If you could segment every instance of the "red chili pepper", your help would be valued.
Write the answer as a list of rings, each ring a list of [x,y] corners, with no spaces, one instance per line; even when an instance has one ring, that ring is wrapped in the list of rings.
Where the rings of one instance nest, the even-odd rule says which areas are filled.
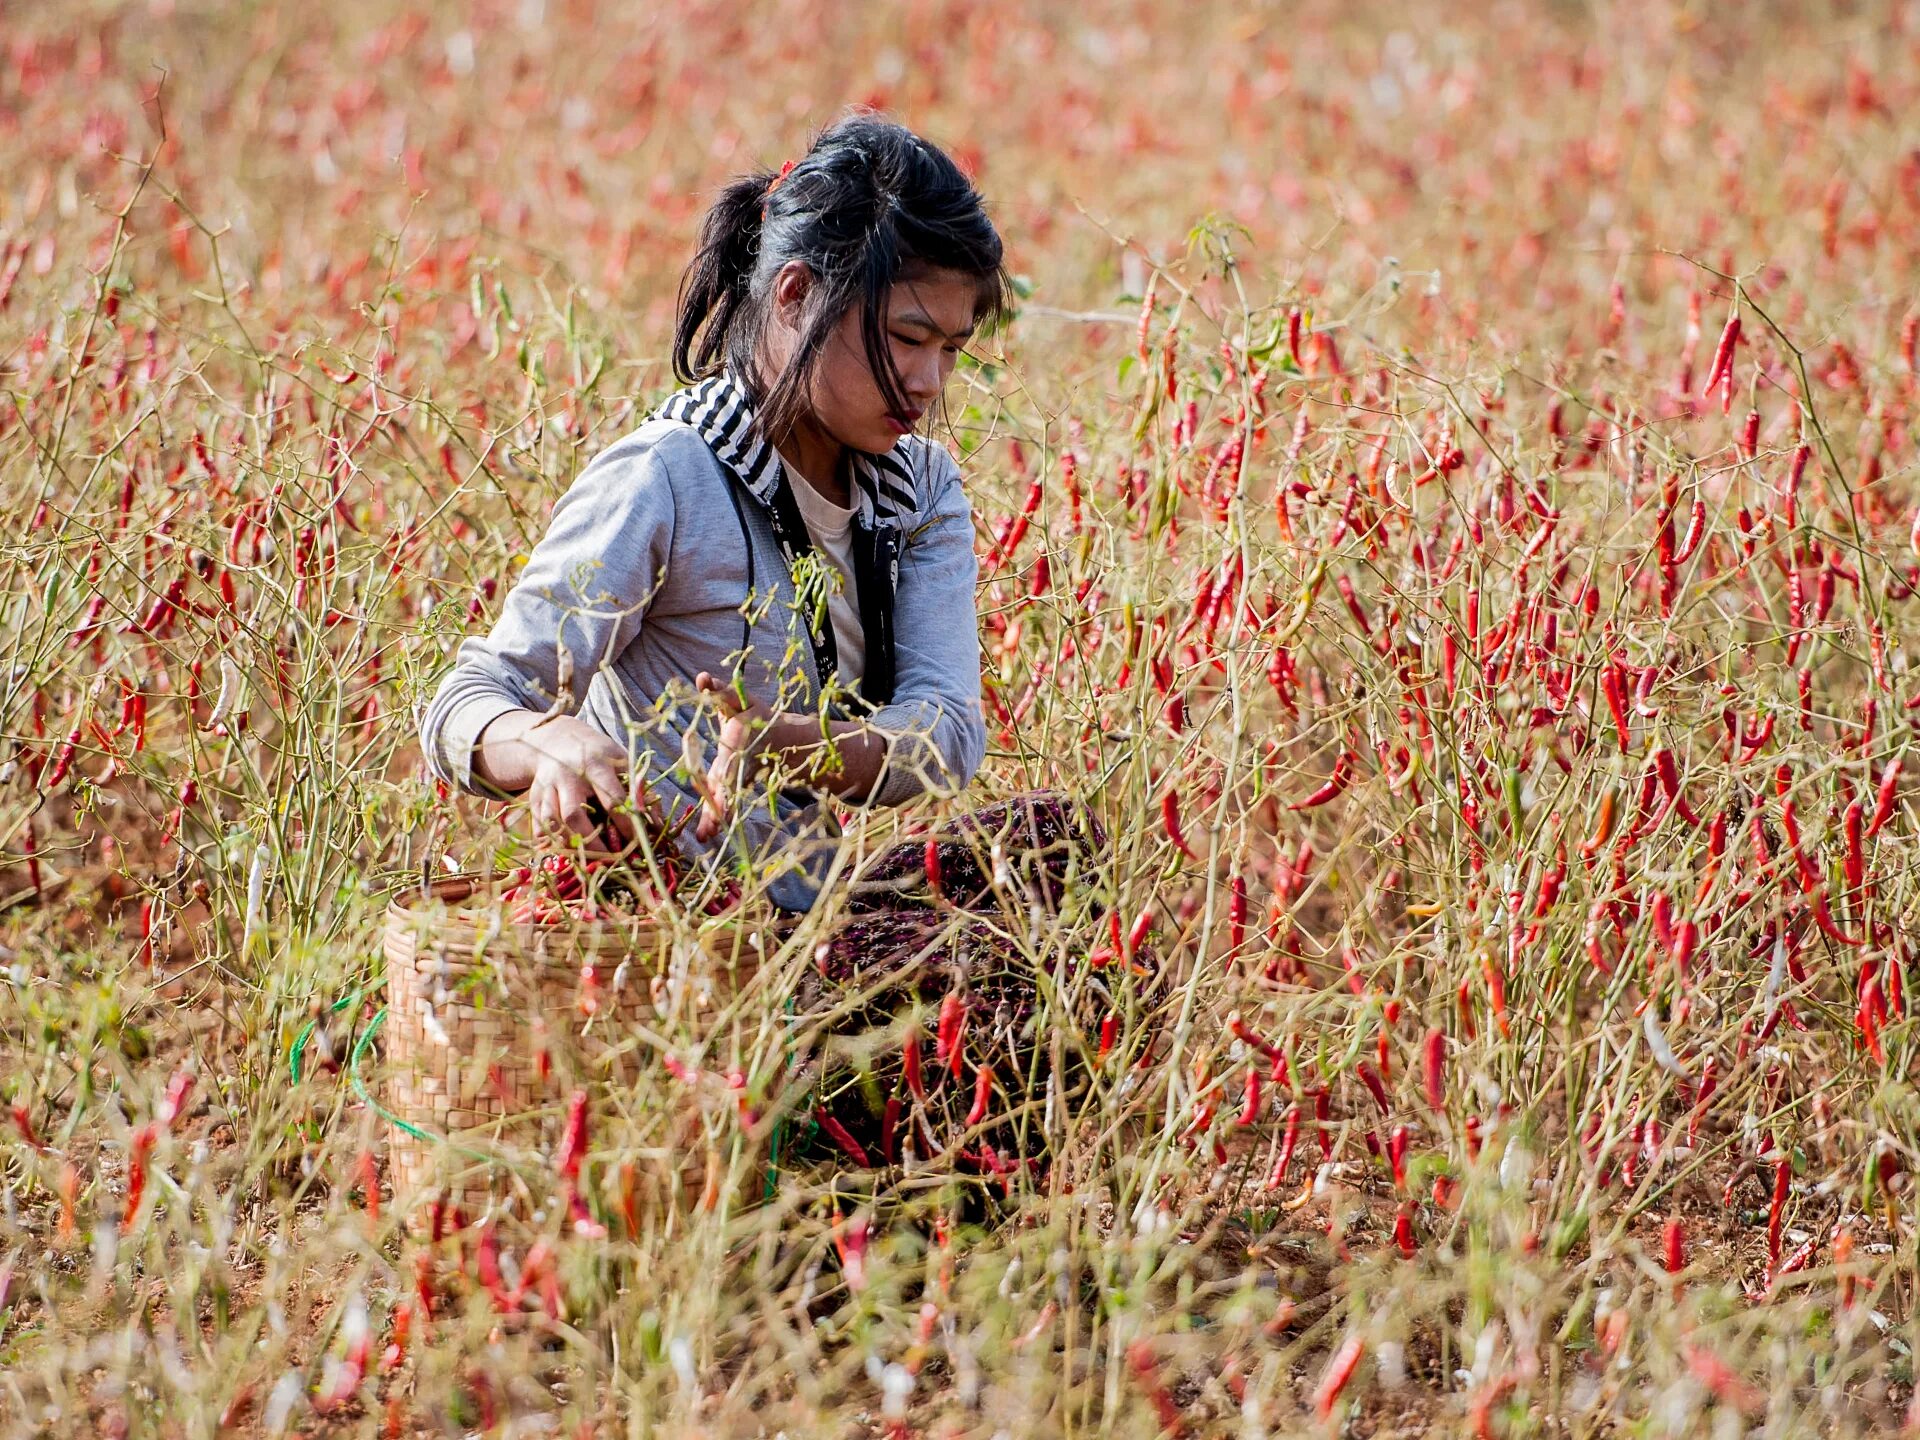
[[[1348,786],[1353,759],[1349,751],[1343,750],[1336,759],[1333,770],[1328,780],[1309,795],[1290,804],[1287,808],[1291,811],[1313,808],[1327,803],[1340,795]]]
[[[929,838],[926,842],[924,849],[924,869],[928,888],[934,896],[939,897],[943,895],[943,884],[940,847],[938,840]]]
[[[1251,1126],[1257,1122],[1261,1109],[1262,1102],[1261,1079],[1258,1067],[1250,1067],[1247,1074],[1243,1105],[1235,1123],[1242,1127]]]
[[[1483,972],[1488,983],[1490,1001],[1496,1024],[1503,1037],[1510,1034],[1506,1011],[1505,984],[1505,974],[1495,965],[1491,957],[1482,956]]]
[[[871,1168],[869,1154],[842,1124],[824,1106],[816,1107],[816,1117],[822,1129],[844,1151],[857,1167],[864,1169]]]
[[[969,1127],[979,1124],[986,1117],[992,1092],[992,1070],[990,1065],[981,1065],[976,1070],[972,1104],[965,1121]]]
[[[890,1165],[897,1162],[896,1128],[903,1105],[898,1095],[888,1097],[883,1107],[880,1135],[880,1144],[884,1162]]]
[[[1684,1233],[1680,1219],[1676,1216],[1668,1219],[1663,1230],[1663,1244],[1665,1267],[1670,1274],[1679,1274],[1685,1267],[1685,1250]]]
[[[1411,1206],[1404,1202],[1397,1208],[1394,1229],[1395,1243],[1403,1258],[1411,1260],[1417,1253],[1417,1246],[1412,1229],[1411,1214]]]
[[[361,1150],[356,1159],[355,1167],[362,1192],[365,1207],[370,1224],[378,1225],[380,1193],[377,1159],[371,1150]]]
[[[182,574],[171,581],[165,591],[154,600],[150,608],[134,627],[138,631],[155,638],[162,638],[171,627],[172,618],[184,598],[188,582],[188,575]]]
[[[557,1161],[558,1172],[569,1181],[578,1180],[587,1144],[588,1120],[588,1092],[584,1089],[577,1089],[570,1098],[564,1131]]]
[[[1533,916],[1535,920],[1545,918],[1556,902],[1566,874],[1566,860],[1564,843],[1557,845],[1555,865],[1543,877]]]
[[[1902,764],[1901,758],[1894,758],[1888,762],[1878,787],[1875,808],[1866,830],[1869,837],[1877,834],[1892,814],[1896,797],[1898,779]]]
[[[1671,806],[1688,824],[1698,827],[1701,821],[1686,802],[1681,786],[1677,765],[1677,760],[1672,749],[1663,747],[1655,752],[1654,759],[1656,772],[1661,787],[1668,796]]]
[[[1248,901],[1246,879],[1237,869],[1231,877],[1228,913],[1229,931],[1228,954],[1237,954],[1244,943],[1245,938]]]
[[[1390,1133],[1387,1146],[1389,1161],[1395,1185],[1403,1188],[1407,1182],[1406,1158],[1410,1141],[1409,1133],[1405,1125],[1396,1125]]]
[[[1389,1113],[1391,1108],[1381,1078],[1371,1065],[1363,1061],[1356,1064],[1356,1072],[1383,1113]]]
[[[394,1307],[390,1342],[383,1351],[380,1367],[383,1373],[390,1373],[399,1368],[404,1361],[409,1342],[413,1304],[402,1300]]]
[[[1709,1056],[1703,1061],[1698,1094],[1689,1120],[1688,1141],[1690,1147],[1695,1141],[1700,1121],[1715,1090],[1717,1063],[1713,1056]]]
[[[961,1072],[965,1017],[963,1004],[958,993],[950,991],[943,1000],[938,1020],[936,1039],[936,1060],[949,1066],[952,1074],[957,1078]]]
[[[1301,1122],[1301,1116],[1297,1105],[1290,1104],[1287,1109],[1282,1141],[1275,1165],[1264,1187],[1270,1190],[1279,1188],[1296,1149]]]
[[[1313,1402],[1316,1413],[1323,1420],[1329,1417],[1341,1393],[1351,1378],[1364,1354],[1365,1346],[1363,1339],[1357,1335],[1349,1335],[1332,1357],[1314,1392]]]
[[[1609,789],[1602,794],[1599,815],[1594,832],[1578,847],[1582,857],[1590,860],[1606,845],[1612,834],[1615,819],[1616,797],[1613,790]]]
[[[73,764],[82,727],[81,723],[76,722],[73,728],[56,751],[51,765],[41,783],[41,789],[49,791],[57,787],[69,772]]]
[[[1835,594],[1835,576],[1831,564],[1823,566],[1819,572],[1816,582],[1814,618],[1816,624],[1824,622],[1830,612]]]
[[[1886,1005],[1882,996],[1876,973],[1877,962],[1870,960],[1863,963],[1855,1021],[1860,1032],[1862,1045],[1877,1064],[1885,1064],[1885,1055],[1879,1039],[1879,1029],[1885,1018]]]
[[[1143,300],[1138,325],[1136,350],[1139,359],[1143,362],[1148,361],[1148,333],[1154,312],[1155,290],[1157,286],[1157,275],[1150,276]]]
[[[1854,799],[1845,810],[1843,823],[1846,845],[1844,869],[1850,895],[1857,897],[1864,884],[1863,824],[1864,808],[1862,801]]]
[[[1737,310],[1730,317],[1717,345],[1706,385],[1701,394],[1709,397],[1717,386],[1724,386],[1723,413],[1730,412],[1735,349],[1741,333],[1741,322]]]
[[[98,627],[107,602],[107,597],[103,592],[93,597],[81,622],[70,635],[68,648],[79,648]]]
[[[1607,912],[1607,902],[1603,899],[1596,899],[1590,909],[1585,934],[1585,942],[1590,963],[1604,975],[1611,977],[1614,972],[1613,967],[1608,963],[1600,939],[1600,921]]]
[[[476,1244],[476,1273],[497,1311],[504,1312],[509,1309],[508,1296],[499,1263],[499,1247],[496,1220],[489,1218],[482,1224]]]
[[[1768,1267],[1770,1274],[1779,1263],[1785,1205],[1788,1196],[1791,1165],[1789,1160],[1783,1158],[1776,1163],[1773,1191],[1767,1221]]]
[[[1020,510],[1013,520],[1005,536],[994,548],[990,565],[996,565],[1016,552],[1029,527],[1032,516],[1037,512],[1043,493],[1041,480],[1037,477],[1031,482]]]
[[[1227,1022],[1230,1033],[1247,1045],[1277,1063],[1283,1059],[1283,1053],[1279,1047],[1246,1025],[1237,1011],[1229,1015]]]
[[[1627,715],[1624,689],[1618,662],[1609,663],[1602,675],[1602,689],[1614,722],[1620,749],[1623,754],[1630,750],[1630,723]]]
[[[906,1084],[910,1093],[916,1100],[924,1102],[927,1096],[923,1078],[920,1048],[920,1032],[915,1026],[907,1034],[903,1049],[903,1066]]]
[[[1146,939],[1154,920],[1153,906],[1150,902],[1142,908],[1136,917],[1126,936],[1124,954],[1129,958],[1137,952]]]
[[[1648,666],[1640,669],[1635,683],[1633,708],[1635,713],[1647,718],[1656,718],[1660,709],[1652,703],[1651,696],[1659,674],[1659,666]]]
[[[147,1177],[148,1160],[156,1140],[156,1131],[153,1125],[147,1124],[139,1127],[133,1132],[129,1159],[127,1196],[119,1228],[123,1235],[131,1231],[142,1201]]]
[[[1684,564],[1700,546],[1705,530],[1706,508],[1703,500],[1696,498],[1693,503],[1687,530],[1672,558],[1673,565]]]
[[[1171,784],[1162,795],[1161,810],[1163,825],[1169,839],[1180,853],[1191,859],[1199,859],[1190,847],[1183,833],[1177,792]]]
[[[1429,1030],[1424,1043],[1424,1082],[1427,1101],[1436,1114],[1443,1113],[1445,1108],[1444,1080],[1447,1039],[1442,1029],[1434,1028]]]
[[[1118,1018],[1116,1014],[1109,1013],[1101,1022],[1099,1044],[1097,1059],[1104,1060],[1111,1050],[1117,1035]]]
[[[1798,1271],[1805,1267],[1817,1250],[1821,1238],[1816,1235],[1810,1237],[1792,1252],[1770,1275],[1767,1293],[1771,1293],[1773,1285],[1780,1278]]]
[[[1699,932],[1698,927],[1692,920],[1681,922],[1674,930],[1672,951],[1676,969],[1684,981],[1688,974],[1688,964],[1697,946]]]
[[[1128,1368],[1153,1403],[1158,1416],[1161,1434],[1182,1438],[1188,1433],[1181,1409],[1160,1379],[1154,1362],[1151,1343],[1144,1338],[1129,1344],[1126,1354]]]
[[[15,1100],[10,1109],[15,1126],[25,1143],[37,1153],[44,1153],[47,1147],[37,1134],[32,1122],[28,1105],[23,1100]]]
[[[1373,630],[1369,618],[1360,603],[1350,578],[1343,574],[1335,578],[1336,587],[1362,633],[1371,637]]]
[[[1869,935],[1849,936],[1840,929],[1831,912],[1827,896],[1823,888],[1813,892],[1812,901],[1816,923],[1825,934],[1836,943],[1856,948],[1866,945],[1870,939]]]
[[[170,1128],[183,1111],[194,1083],[194,1075],[192,1071],[183,1067],[173,1076],[165,1093],[158,1111],[158,1118],[163,1128]]]
[[[1788,844],[1800,873],[1804,888],[1810,891],[1820,884],[1820,874],[1818,869],[1803,851],[1796,817],[1791,796],[1783,796],[1781,800],[1782,823]]]

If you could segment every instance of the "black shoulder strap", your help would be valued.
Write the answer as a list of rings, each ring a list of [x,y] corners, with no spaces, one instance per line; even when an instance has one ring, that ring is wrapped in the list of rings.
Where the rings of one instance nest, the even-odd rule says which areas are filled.
[[[893,614],[901,539],[898,526],[881,523],[869,529],[856,523],[853,530],[853,556],[866,652],[859,693],[871,706],[883,705],[893,700],[896,676],[896,658]]]
[[[771,504],[765,512],[787,565],[790,581],[794,579],[801,557],[816,553],[809,531],[781,466],[776,475]],[[823,685],[838,669],[837,643],[823,599],[819,606],[803,616],[819,676]]]
[[[892,618],[894,596],[897,585],[900,532],[896,525],[882,523],[869,530],[857,522],[853,528],[853,555],[865,650],[863,670],[852,697],[863,711],[892,700],[895,678],[895,645]],[[776,473],[770,504],[763,508],[788,568],[790,585],[802,556],[816,553],[811,536],[783,468],[776,458]],[[803,617],[821,685],[838,672],[838,651],[831,621],[823,605]],[[698,425],[691,425],[737,488],[754,495],[744,478],[716,452]]]

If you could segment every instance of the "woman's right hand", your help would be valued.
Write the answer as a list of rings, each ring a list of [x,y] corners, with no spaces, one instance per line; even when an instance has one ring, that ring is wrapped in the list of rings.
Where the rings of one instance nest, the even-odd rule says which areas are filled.
[[[525,795],[536,830],[543,832],[570,830],[592,841],[602,829],[588,810],[588,801],[597,801],[613,833],[609,838],[622,846],[632,843],[636,834],[627,779],[628,757],[623,747],[587,722],[570,715],[543,716],[529,710],[504,714],[487,727],[480,742],[484,768],[504,781],[516,771],[527,777]],[[651,812],[650,796],[639,797]]]

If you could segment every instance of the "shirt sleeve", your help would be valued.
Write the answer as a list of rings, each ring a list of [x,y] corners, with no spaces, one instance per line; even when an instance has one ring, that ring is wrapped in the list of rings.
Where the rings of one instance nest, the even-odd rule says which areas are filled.
[[[489,634],[465,638],[420,721],[421,748],[429,773],[469,794],[494,793],[473,775],[473,748],[488,723],[516,709],[548,710],[565,689],[564,708],[576,710],[594,673],[614,660],[637,637],[649,603],[665,577],[675,523],[674,496],[657,436],[626,436],[592,459],[555,505],[545,534],[531,551]]]
[[[957,464],[942,447],[932,450],[933,494],[929,505],[903,537],[894,607],[896,670],[894,700],[878,709],[868,723],[889,736],[887,756],[867,804],[897,805],[931,789],[960,789],[972,779],[985,756],[986,734],[981,698],[981,656],[976,607],[977,559],[974,546],[972,513]]]

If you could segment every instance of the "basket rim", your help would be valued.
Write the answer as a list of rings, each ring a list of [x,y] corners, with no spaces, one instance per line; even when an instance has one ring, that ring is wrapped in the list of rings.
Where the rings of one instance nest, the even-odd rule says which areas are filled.
[[[489,882],[502,880],[513,871],[498,869],[490,871],[468,870],[437,876],[423,888],[417,875],[387,890],[383,927],[389,937],[397,932],[413,935],[456,927],[452,906]],[[623,945],[644,937],[664,938],[672,932],[653,915],[637,913],[618,922],[572,920],[550,923],[501,921],[494,938],[512,937],[515,942],[546,948],[553,945],[594,944]],[[766,914],[734,912],[722,918],[723,923],[696,927],[691,937],[697,945],[718,958],[734,959],[734,933],[742,920],[784,941],[784,931],[800,917],[786,917],[774,907]],[[461,922],[459,938],[441,935],[438,942],[472,949],[472,925]],[[450,907],[436,915],[435,906]]]

